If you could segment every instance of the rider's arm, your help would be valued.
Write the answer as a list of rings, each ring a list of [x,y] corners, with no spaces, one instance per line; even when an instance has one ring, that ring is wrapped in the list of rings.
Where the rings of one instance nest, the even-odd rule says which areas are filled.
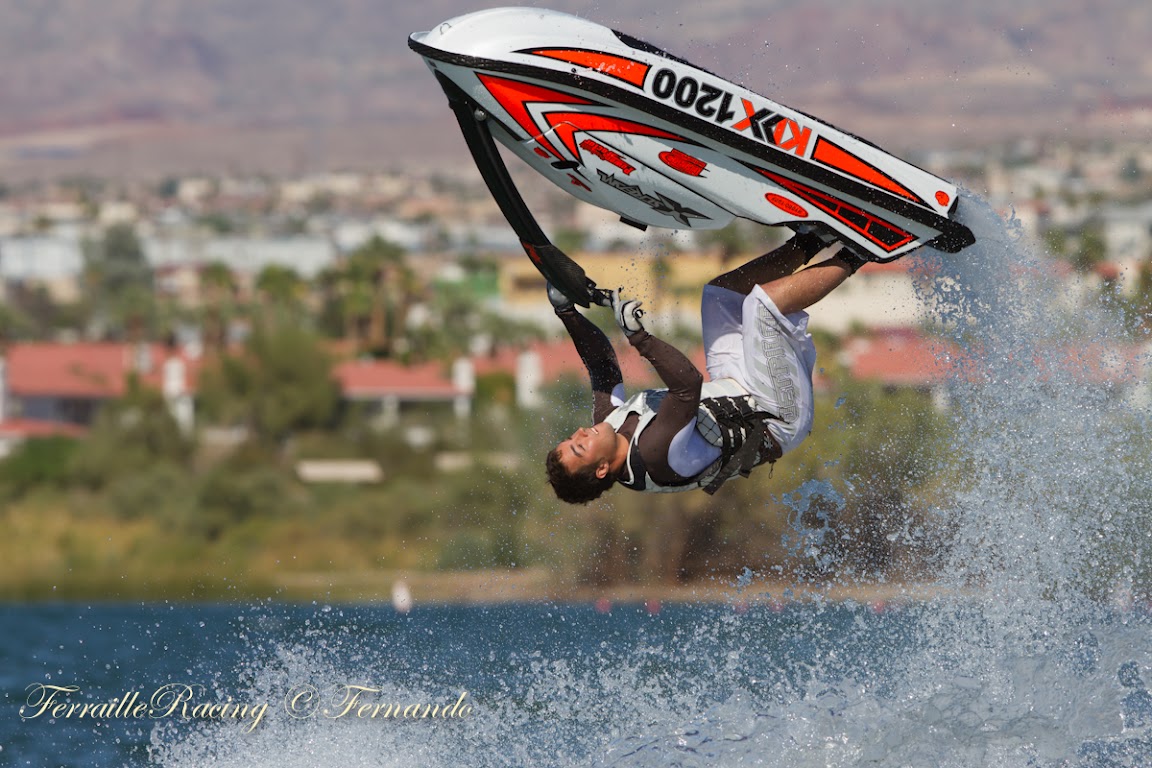
[[[648,334],[642,323],[643,312],[639,301],[625,297],[622,288],[610,294],[614,318],[631,343],[654,367],[667,387],[653,419],[642,429],[637,439],[636,447],[650,477],[659,484],[672,485],[694,477],[721,456],[720,450],[706,441],[695,429],[704,377],[685,355],[674,347]]]
[[[596,326],[572,307],[557,312],[574,344],[589,375],[593,392],[593,421],[598,424],[617,406],[623,402],[624,391],[621,374],[615,352],[606,335]]]
[[[667,342],[659,340],[645,329],[628,337],[628,342],[652,364],[668,392],[649,428],[654,430],[651,434],[674,435],[696,418],[697,407],[700,402],[700,387],[704,387],[704,376],[685,354]]]
[[[656,415],[640,436],[638,447],[649,474],[657,482],[671,484],[696,475],[717,458],[719,452],[700,438],[695,429],[703,381],[703,376],[687,357],[677,349],[643,331],[631,335],[630,341],[653,365],[669,390],[660,405]]]
[[[693,363],[677,348],[651,335],[645,329],[629,336],[629,341],[652,365],[669,391],[664,403],[671,405],[674,410],[687,414],[689,418],[694,417],[700,398],[703,381],[703,376]],[[666,405],[661,404],[660,414],[664,413]]]

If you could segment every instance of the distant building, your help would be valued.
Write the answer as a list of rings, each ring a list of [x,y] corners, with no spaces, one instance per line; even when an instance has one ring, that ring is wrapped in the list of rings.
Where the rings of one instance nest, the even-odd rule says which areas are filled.
[[[337,255],[332,243],[326,238],[301,236],[288,238],[266,238],[226,237],[199,239],[191,238],[148,238],[141,243],[151,264],[158,269],[173,265],[202,265],[220,261],[238,274],[256,275],[266,266],[275,265],[291,268],[306,279],[311,279],[324,269],[334,263]]]
[[[101,226],[109,226],[119,224],[136,224],[142,217],[136,204],[126,201],[107,201],[100,206],[98,214],[98,221]]]
[[[154,290],[166,299],[184,307],[198,307],[203,304],[202,273],[204,265],[192,263],[169,263],[161,266],[154,271]]]
[[[88,432],[85,428],[67,424],[21,419],[5,419],[0,421],[0,459],[7,457],[21,444],[29,439],[59,436],[74,438],[80,438]]]
[[[566,378],[573,378],[587,382],[587,373],[575,347],[567,337],[557,340],[533,343],[522,348],[501,348],[492,354],[473,357],[472,361],[477,377],[499,372],[513,373],[517,388],[517,403],[523,407],[542,407],[546,405],[541,398],[541,390]],[[660,386],[655,370],[638,352],[624,341],[615,348],[625,386],[631,391],[650,386]],[[704,358],[702,346],[686,351],[687,356],[700,370],[704,371]],[[592,401],[589,397],[589,415]]]
[[[94,423],[102,405],[126,394],[130,375],[162,393],[175,419],[187,431],[195,426],[194,400],[203,359],[160,344],[86,343],[19,343],[10,345],[0,360],[0,439],[10,445],[14,435],[59,434],[81,434]],[[460,359],[448,370],[436,362],[408,367],[392,361],[345,361],[335,366],[334,375],[345,401],[364,404],[378,426],[395,424],[403,408],[441,403],[462,419],[471,414],[475,382],[474,367],[469,359]]]
[[[966,367],[966,351],[951,342],[904,328],[851,339],[842,350],[840,361],[854,379],[877,382],[890,388],[913,388],[930,393],[938,407],[948,407],[950,383],[967,376],[980,375]],[[1147,408],[1152,402],[1152,345],[1128,344],[1111,345],[1087,342],[1079,344],[1068,343],[1048,349],[1034,363],[1032,373],[1038,382],[1069,382],[1103,388],[1119,401],[1136,408]]]
[[[664,258],[635,253],[580,253],[573,257],[601,288],[613,289],[623,285],[629,295],[642,299],[647,312],[653,316],[657,326],[663,321],[674,320],[695,325],[699,323],[699,299],[703,284],[726,269],[720,257],[714,254],[680,253]],[[503,309],[509,313],[525,319],[552,322],[552,311],[546,297],[545,280],[528,258],[521,255],[499,261],[499,281]],[[735,261],[726,268],[737,266]]]
[[[895,328],[908,329],[915,328],[925,323],[928,317],[916,291],[913,275],[918,266],[916,259],[912,257],[885,264],[875,263],[864,266],[829,296],[809,309],[811,328],[843,335],[855,328],[878,330]]]
[[[279,238],[239,237],[144,237],[141,243],[145,256],[156,271],[159,290],[184,303],[193,306],[199,303],[199,272],[205,265],[216,262],[223,263],[236,274],[240,282],[249,284],[265,267],[273,265],[291,268],[305,279],[312,279],[324,269],[334,264],[338,255],[336,246],[327,238],[308,236]],[[80,237],[56,235],[0,238],[0,280],[45,285],[55,301],[70,302],[79,298],[78,281],[85,267]]]
[[[881,331],[867,336],[858,336],[848,341],[840,354],[840,361],[853,379],[877,382],[888,388],[911,388],[930,393],[937,407],[943,409],[949,404],[947,386],[949,378],[957,373],[949,361],[958,359],[959,351],[952,343],[908,329]]]
[[[82,342],[65,344],[51,343],[22,343],[10,345],[4,357],[4,375],[0,387],[0,413],[9,418],[86,428],[92,425],[102,405],[109,400],[121,397],[126,393],[130,376],[137,375],[143,383],[162,392],[178,422],[187,430],[193,427],[192,398],[200,362],[161,344],[97,343]]]
[[[54,236],[37,236],[29,237],[18,236],[0,238],[0,276],[9,280],[36,281],[49,281],[64,277],[73,277],[79,274],[83,267],[83,257],[79,239]]]
[[[440,363],[428,363],[410,366],[387,360],[352,360],[339,363],[333,371],[345,401],[360,404],[365,408],[367,417],[380,427],[392,426],[398,422],[402,408],[416,404],[425,407],[430,404],[441,403],[450,406],[458,417],[470,416],[475,385],[473,368],[470,361],[461,358],[448,373]]]
[[[1121,266],[1125,271],[1125,287],[1131,288],[1135,281],[1135,275],[1141,265],[1152,260],[1152,202],[1147,202],[1141,205],[1129,206],[1109,206],[1102,211],[1101,218],[1108,260]]]

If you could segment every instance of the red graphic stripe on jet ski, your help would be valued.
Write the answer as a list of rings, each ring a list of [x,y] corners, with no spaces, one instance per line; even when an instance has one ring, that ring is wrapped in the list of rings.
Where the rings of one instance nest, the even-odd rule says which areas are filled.
[[[758,172],[851,228],[885,251],[890,253],[911,242],[915,239],[914,235],[865,211],[858,207],[796,181],[760,168],[755,168]]]
[[[527,108],[528,103],[552,103],[592,105],[596,102],[556,90],[512,79],[477,73],[477,77],[489,92],[512,118],[516,121],[529,137],[533,138],[559,159],[563,159],[562,155],[541,135],[542,132]]]
[[[637,135],[682,141],[683,138],[675,134],[637,122],[600,115],[576,112],[550,112],[544,116],[551,127],[555,128],[557,134],[574,157],[579,157],[574,135],[577,131],[590,132],[598,131]]]

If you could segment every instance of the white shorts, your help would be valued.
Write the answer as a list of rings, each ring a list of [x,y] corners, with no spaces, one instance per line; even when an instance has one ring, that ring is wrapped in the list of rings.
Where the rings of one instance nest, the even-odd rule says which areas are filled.
[[[801,443],[811,431],[814,413],[812,378],[816,357],[815,347],[807,331],[808,315],[805,311],[783,316],[770,297],[758,285],[747,295],[707,284],[703,291],[701,313],[707,370],[712,380],[733,378],[750,393],[764,410],[778,417],[769,421],[769,430],[786,453]]]

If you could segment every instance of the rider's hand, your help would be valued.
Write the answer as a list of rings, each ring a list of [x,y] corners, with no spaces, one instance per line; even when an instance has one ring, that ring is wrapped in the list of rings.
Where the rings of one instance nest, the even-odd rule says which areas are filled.
[[[613,314],[618,325],[628,337],[645,329],[640,320],[644,314],[640,301],[633,299],[627,299],[622,296],[623,287],[611,293]]]
[[[805,264],[809,262],[815,255],[836,242],[836,238],[825,230],[819,228],[812,224],[801,224],[794,227],[795,235],[790,242],[801,249],[805,255]]]
[[[850,269],[850,274],[854,274],[865,264],[869,263],[869,260],[851,248],[845,246],[838,251],[834,258],[840,259]]]

